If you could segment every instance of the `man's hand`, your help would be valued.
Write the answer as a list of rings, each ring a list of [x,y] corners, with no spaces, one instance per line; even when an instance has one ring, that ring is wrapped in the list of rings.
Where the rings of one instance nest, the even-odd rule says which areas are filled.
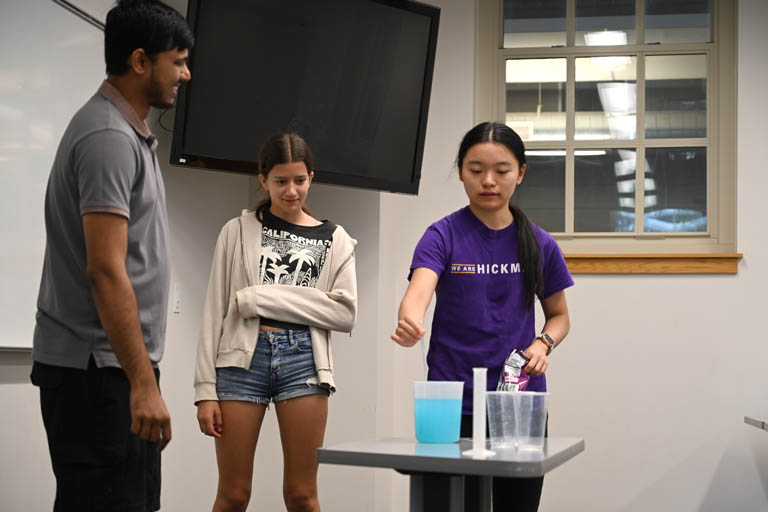
[[[130,431],[147,441],[158,443],[157,450],[162,451],[170,442],[172,437],[170,416],[163,399],[155,382],[145,385],[131,386],[130,397],[131,422]]]
[[[199,402],[197,416],[201,432],[209,436],[217,438],[221,438],[223,429],[222,415],[219,402],[215,400],[205,400]]]
[[[542,340],[540,338],[536,338],[530,346],[524,351],[524,355],[530,359],[529,363],[524,367],[524,371],[530,375],[539,376],[545,373],[548,366],[547,354],[549,349],[548,345]]]

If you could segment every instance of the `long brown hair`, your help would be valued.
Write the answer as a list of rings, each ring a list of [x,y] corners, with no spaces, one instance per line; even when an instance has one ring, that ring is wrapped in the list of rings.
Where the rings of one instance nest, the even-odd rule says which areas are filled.
[[[312,152],[304,139],[295,133],[278,133],[269,137],[260,148],[258,156],[258,173],[266,180],[270,172],[275,165],[303,161],[309,174],[313,172]],[[263,214],[271,205],[271,200],[268,196],[255,207],[256,216],[259,221],[263,223]],[[310,210],[303,204],[302,209],[305,213],[310,214]]]

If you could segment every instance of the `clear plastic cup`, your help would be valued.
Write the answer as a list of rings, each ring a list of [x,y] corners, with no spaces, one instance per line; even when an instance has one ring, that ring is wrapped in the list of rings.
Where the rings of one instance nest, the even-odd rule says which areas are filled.
[[[490,443],[492,448],[509,448],[513,447],[521,451],[534,451],[543,449],[547,416],[548,398],[549,394],[545,392],[535,392],[489,391],[486,398],[489,426]]]
[[[488,391],[486,395],[486,402],[489,432],[490,442],[491,448],[512,448],[516,447],[517,441],[517,434],[515,406],[515,398],[516,392],[508,391]]]
[[[464,381],[414,381],[414,406],[415,436],[418,441],[424,443],[453,443],[458,441],[460,433],[461,413]]]

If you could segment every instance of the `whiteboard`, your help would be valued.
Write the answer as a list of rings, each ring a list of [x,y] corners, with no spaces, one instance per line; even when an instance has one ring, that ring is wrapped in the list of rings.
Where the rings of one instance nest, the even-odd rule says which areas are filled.
[[[46,183],[60,138],[72,116],[95,92],[105,76],[103,49],[103,32],[51,0],[0,0],[0,143],[0,285],[0,348],[31,348],[39,283],[42,267],[45,239],[43,207]]]

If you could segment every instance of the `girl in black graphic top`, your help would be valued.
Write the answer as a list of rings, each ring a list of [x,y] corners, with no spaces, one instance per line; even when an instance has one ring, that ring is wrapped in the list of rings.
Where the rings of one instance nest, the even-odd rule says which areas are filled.
[[[218,239],[204,311],[195,378],[196,399],[200,431],[215,438],[220,481],[213,511],[245,510],[250,498],[255,450],[263,418],[270,402],[275,403],[284,457],[284,501],[288,511],[318,510],[316,449],[322,445],[326,422],[328,397],[335,389],[329,342],[330,330],[351,332],[356,312],[356,289],[353,241],[341,226],[313,218],[304,205],[313,175],[311,152],[303,139],[293,134],[278,134],[268,139],[259,152],[259,178],[270,199],[225,224]]]

